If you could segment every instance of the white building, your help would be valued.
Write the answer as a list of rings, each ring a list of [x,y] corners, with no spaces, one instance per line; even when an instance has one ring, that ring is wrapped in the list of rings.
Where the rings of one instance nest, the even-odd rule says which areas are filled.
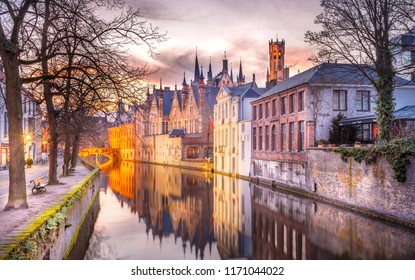
[[[28,94],[23,93],[22,98],[22,104],[23,118],[22,122],[23,130],[22,140],[24,141],[24,147],[25,159],[32,158],[35,163],[42,159],[42,149],[46,145],[42,145],[43,138],[42,131],[42,115],[39,109],[39,105],[30,98]],[[4,82],[3,83],[4,74],[2,65],[0,65],[0,169],[5,168],[9,163],[10,158],[9,141],[9,130],[7,110],[5,102],[6,92],[6,88]]]
[[[216,98],[217,102],[214,108],[214,154],[215,170],[223,173],[235,175],[249,176],[251,148],[251,109],[250,102],[262,95],[267,89],[257,88],[255,82],[240,86],[231,88],[224,86],[220,89]]]

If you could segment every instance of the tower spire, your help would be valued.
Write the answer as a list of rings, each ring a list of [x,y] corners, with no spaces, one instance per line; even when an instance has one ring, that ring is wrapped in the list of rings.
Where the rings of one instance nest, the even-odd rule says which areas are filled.
[[[200,72],[197,53],[197,48],[196,46],[196,50],[195,65],[194,80],[194,82],[198,82],[200,78]]]
[[[211,56],[210,59],[209,64],[208,77],[208,81],[211,81],[213,78],[212,70],[211,63]]]
[[[243,77],[242,66],[241,58],[240,56],[240,61],[239,74],[239,78],[241,81]]]
[[[228,73],[228,61],[226,57],[226,50],[224,53],[223,66],[222,74],[223,73]]]
[[[232,83],[233,81],[233,75],[232,62],[231,65],[231,71],[230,76]]]

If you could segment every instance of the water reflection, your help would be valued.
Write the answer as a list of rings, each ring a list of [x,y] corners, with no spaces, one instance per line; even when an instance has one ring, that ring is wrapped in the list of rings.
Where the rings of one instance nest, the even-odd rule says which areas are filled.
[[[415,259],[415,233],[406,229],[365,218],[356,214],[286,193],[277,192],[231,177],[176,168],[127,162],[123,162],[118,166],[109,168],[101,178],[109,187],[101,189],[101,209],[90,244],[85,256],[86,259],[227,259],[231,258],[264,259]]]

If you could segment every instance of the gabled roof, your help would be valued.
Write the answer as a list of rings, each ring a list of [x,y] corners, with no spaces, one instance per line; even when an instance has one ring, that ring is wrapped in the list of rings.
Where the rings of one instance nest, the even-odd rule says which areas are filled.
[[[287,79],[270,89],[264,94],[258,100],[269,96],[304,84],[317,85],[334,85],[338,84],[345,85],[372,85],[368,78],[359,70],[357,66],[350,64],[327,63],[323,63]],[[415,83],[396,76],[395,81],[395,86],[415,85]],[[375,70],[371,67],[367,65],[360,65],[370,77],[375,78],[376,74]]]
[[[243,98],[256,98],[260,96],[265,93],[268,89],[264,88],[259,88],[255,87],[254,81],[240,86],[235,87],[231,87],[223,86],[223,88],[229,95],[234,96],[239,96]]]

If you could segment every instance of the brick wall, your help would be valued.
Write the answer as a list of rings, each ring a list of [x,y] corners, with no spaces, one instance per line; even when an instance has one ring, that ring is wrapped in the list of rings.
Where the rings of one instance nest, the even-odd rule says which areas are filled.
[[[415,225],[415,162],[413,158],[411,163],[407,168],[407,181],[403,183],[396,182],[392,177],[392,170],[388,162],[380,157],[375,164],[367,165],[363,162],[359,163],[350,158],[347,163],[340,159],[340,154],[328,150],[310,149],[308,152],[308,160],[306,176],[307,190],[329,199],[349,204],[380,215],[385,218],[394,220],[396,218],[403,222],[408,222]]]

